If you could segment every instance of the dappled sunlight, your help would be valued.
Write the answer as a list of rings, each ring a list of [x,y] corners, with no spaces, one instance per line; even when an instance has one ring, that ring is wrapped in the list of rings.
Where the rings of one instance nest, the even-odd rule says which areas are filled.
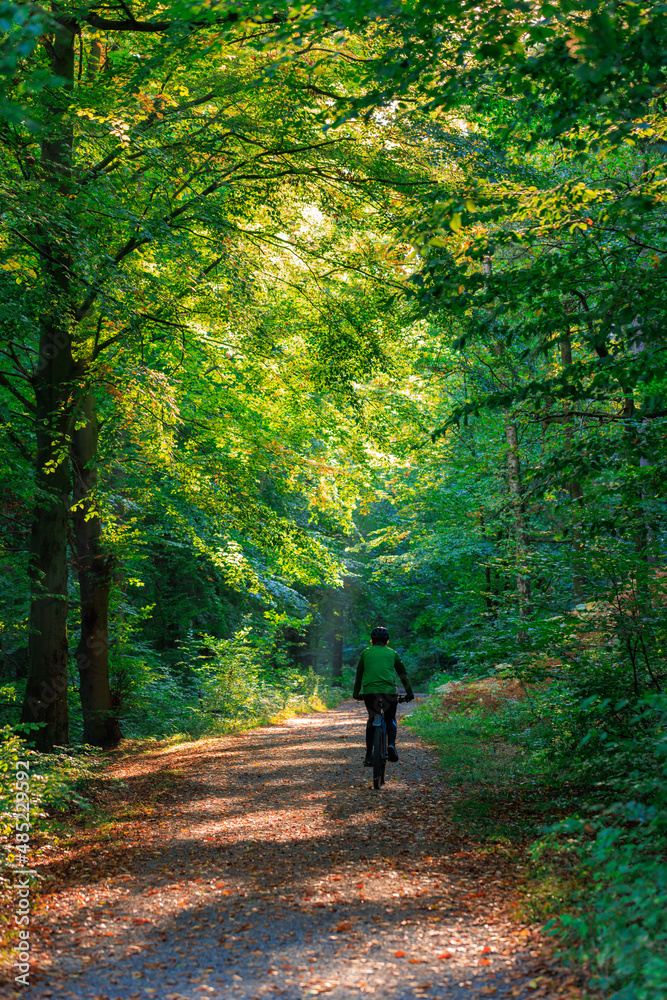
[[[521,937],[523,929],[508,913],[515,873],[507,859],[465,844],[451,825],[446,791],[433,769],[432,753],[404,726],[399,731],[400,764],[392,765],[384,791],[374,793],[367,769],[360,765],[364,717],[343,708],[295,725],[263,728],[240,736],[188,745],[166,759],[151,755],[110,763],[102,785],[109,809],[117,796],[119,842],[103,844],[93,830],[81,833],[79,846],[67,857],[69,887],[52,886],[44,898],[44,965],[53,984],[66,975],[70,997],[83,999],[111,981],[119,998],[130,997],[137,980],[146,994],[194,998],[205,985],[210,995],[257,998],[276,992],[296,997],[303,991],[347,997],[374,990],[409,987],[411,996],[437,989],[456,996],[474,986],[485,996],[536,974]],[[57,873],[64,861],[55,858],[41,866],[47,878]],[[105,957],[92,962],[92,947],[102,937]],[[290,744],[294,732],[313,734]],[[132,814],[133,803],[151,812]],[[326,753],[333,738],[337,754]],[[343,732],[347,749],[336,738]]]

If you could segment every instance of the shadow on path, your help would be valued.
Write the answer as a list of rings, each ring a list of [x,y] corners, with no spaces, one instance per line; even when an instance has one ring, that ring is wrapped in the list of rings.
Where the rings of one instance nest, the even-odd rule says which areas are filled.
[[[444,1000],[580,996],[573,976],[552,967],[535,930],[518,924],[511,916],[517,871],[504,853],[460,839],[453,827],[445,774],[438,773],[434,753],[403,726],[399,738],[400,764],[389,765],[387,786],[374,793],[369,770],[362,767],[364,711],[353,701],[329,712],[315,713],[249,732],[114,759],[94,787],[105,802],[113,797],[114,829],[87,834],[67,858],[44,864],[41,871],[54,877],[33,928],[39,963],[21,997],[60,1000],[192,1000],[204,997],[255,1000],[265,997],[299,998],[324,994],[340,999],[373,994],[395,1000],[422,997]]]

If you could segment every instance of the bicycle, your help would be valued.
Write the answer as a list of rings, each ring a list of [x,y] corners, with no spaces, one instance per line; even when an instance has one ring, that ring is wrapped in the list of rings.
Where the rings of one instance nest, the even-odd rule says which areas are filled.
[[[372,747],[373,775],[373,789],[378,791],[385,782],[385,776],[387,757],[387,737],[386,724],[384,716],[384,704],[381,699],[379,709],[373,720],[373,743]],[[398,697],[398,704],[408,702],[407,696],[402,695]]]

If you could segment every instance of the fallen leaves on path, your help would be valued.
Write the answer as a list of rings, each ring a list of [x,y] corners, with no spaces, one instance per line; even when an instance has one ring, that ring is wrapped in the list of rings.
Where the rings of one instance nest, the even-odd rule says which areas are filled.
[[[339,708],[222,739],[110,754],[104,773],[89,787],[99,821],[77,820],[71,824],[69,839],[38,857],[44,887],[33,930],[36,940],[35,995],[67,1000],[97,996],[133,1000],[154,994],[173,1000],[205,996],[261,998],[268,994],[357,996],[368,991],[395,998],[476,996],[579,998],[582,979],[557,966],[538,928],[519,924],[514,917],[522,871],[520,859],[504,847],[478,845],[463,837],[451,820],[451,798],[428,747],[401,726],[401,763],[390,766],[386,788],[373,793],[368,771],[361,767],[363,720],[356,704]]]

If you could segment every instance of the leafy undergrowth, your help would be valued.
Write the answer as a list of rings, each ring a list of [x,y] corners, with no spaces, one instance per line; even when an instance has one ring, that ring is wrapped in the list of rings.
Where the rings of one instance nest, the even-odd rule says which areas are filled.
[[[19,727],[23,733],[15,732],[11,725],[0,729],[0,919],[1,934],[0,961],[7,961],[19,933],[15,918],[18,879],[29,881],[31,907],[37,902],[44,882],[33,866],[46,851],[55,849],[71,837],[71,819],[76,816],[83,822],[92,809],[85,787],[104,758],[101,752],[89,747],[73,748],[49,754],[37,753],[28,744],[29,729],[36,728],[30,725]],[[17,791],[24,789],[29,796],[29,840],[25,841],[25,817],[17,816]],[[24,820],[20,830],[22,837],[17,837],[17,823],[19,818]]]
[[[490,836],[510,844],[522,842],[550,817],[558,806],[533,794],[542,777],[539,770],[529,766],[520,746],[508,739],[508,729],[519,716],[535,740],[539,741],[542,725],[530,707],[531,690],[512,679],[485,678],[468,683],[452,682],[440,688],[409,720],[422,737],[438,747],[442,766],[452,787],[457,790],[454,816],[468,832],[480,837]],[[500,724],[501,716],[506,717],[504,726]]]
[[[667,820],[665,771],[667,700],[658,694],[639,697],[614,733],[611,727],[627,708],[629,702],[596,696],[581,700],[563,681],[528,685],[506,676],[444,685],[411,718],[410,725],[439,750],[442,764],[455,795],[454,817],[461,829],[490,843],[500,843],[529,863],[522,887],[521,916],[542,922],[562,953],[590,970],[590,986],[611,1000],[648,1000],[667,995],[667,866],[665,859]]]
[[[241,629],[227,640],[201,634],[181,647],[179,663],[170,665],[145,648],[134,651],[112,665],[112,684],[118,704],[122,733],[131,739],[172,736],[187,738],[221,735],[262,725],[300,713],[335,706],[341,697],[327,679],[313,671],[296,668],[286,655],[284,645],[276,644],[272,631],[264,622],[253,630],[249,627]]]

